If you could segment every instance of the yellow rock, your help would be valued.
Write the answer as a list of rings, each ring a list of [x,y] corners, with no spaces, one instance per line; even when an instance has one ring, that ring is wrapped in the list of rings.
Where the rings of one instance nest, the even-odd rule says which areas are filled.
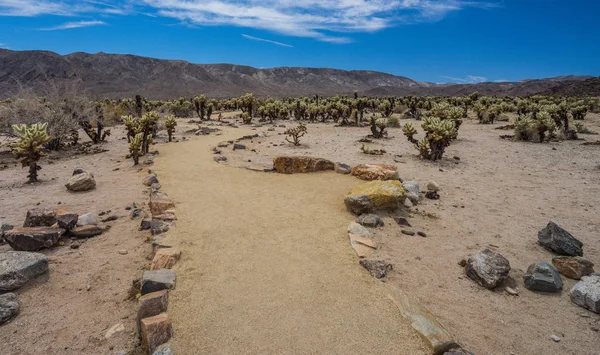
[[[362,184],[352,189],[348,194],[357,194],[369,196],[377,209],[396,209],[401,204],[402,204],[406,197],[406,192],[399,180],[389,180],[387,181],[373,181]]]

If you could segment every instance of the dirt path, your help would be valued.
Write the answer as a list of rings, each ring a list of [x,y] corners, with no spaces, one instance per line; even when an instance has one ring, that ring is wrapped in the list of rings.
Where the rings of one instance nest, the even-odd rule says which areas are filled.
[[[260,173],[221,165],[214,162],[210,148],[220,141],[239,137],[246,132],[236,130],[221,136],[202,137],[198,140],[162,146],[156,169],[164,189],[177,203],[178,223],[169,236],[171,243],[184,249],[182,260],[174,267],[178,274],[177,288],[170,296],[170,314],[175,326],[174,348],[178,353],[189,354],[321,354],[369,353],[374,354],[427,354],[425,346],[388,298],[386,287],[361,268],[346,239],[346,228],[351,219],[343,206],[343,195],[358,182],[352,178],[331,173],[289,176]]]

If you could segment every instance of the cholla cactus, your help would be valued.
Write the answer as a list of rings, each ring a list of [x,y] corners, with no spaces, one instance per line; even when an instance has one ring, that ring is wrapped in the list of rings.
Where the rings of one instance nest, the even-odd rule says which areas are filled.
[[[37,123],[30,126],[23,124],[12,125],[13,131],[20,137],[13,151],[16,158],[21,159],[22,167],[29,166],[29,183],[33,183],[38,181],[37,176],[37,171],[41,169],[37,164],[41,157],[44,156],[43,145],[51,140],[51,138],[47,133],[47,123]]]
[[[534,116],[532,112],[521,116],[515,122],[515,137],[517,140],[530,141],[538,141],[541,143],[545,141],[547,136],[552,137],[556,129],[556,125],[550,114],[545,111],[540,111]]]
[[[370,121],[371,125],[371,129],[372,135],[375,138],[381,138],[385,135],[386,135],[385,129],[387,128],[388,124],[388,120],[384,118],[380,118],[376,116],[373,116]]]
[[[430,160],[438,160],[442,158],[445,148],[449,145],[451,141],[457,138],[458,132],[454,121],[449,119],[443,120],[436,117],[426,117],[421,127],[425,130],[425,136],[422,140],[418,141],[414,138],[416,131],[412,124],[408,123],[403,126],[403,132],[409,141],[415,145],[415,147],[419,152],[419,157]]]
[[[149,146],[151,142],[151,138],[153,134],[157,131],[157,124],[160,117],[158,113],[154,111],[150,111],[145,113],[139,121],[139,128],[142,134],[143,132],[143,137],[142,154],[146,154],[149,150]]]
[[[250,124],[252,122],[252,118],[247,112],[243,112],[241,116],[242,122],[245,124]]]
[[[143,142],[143,133],[137,133],[129,142],[129,150],[132,158],[134,162],[134,166],[139,164],[139,159],[142,148]]]
[[[292,140],[291,140],[287,137],[285,138],[288,142],[292,143],[296,146],[300,145],[300,138],[306,134],[307,133],[307,129],[305,125],[301,124],[296,127],[287,129],[284,133],[285,134],[292,138]]]
[[[122,116],[121,118],[127,130],[127,136],[128,140],[134,137],[137,131],[138,133],[139,129],[139,120],[130,115],[125,115],[127,116]]]
[[[581,105],[577,106],[571,107],[571,113],[573,117],[574,120],[583,120],[585,117],[588,111],[588,107],[584,105]]]
[[[174,116],[172,115],[168,115],[165,121],[165,126],[167,130],[168,136],[168,141],[171,142],[172,140],[172,135],[174,132],[177,125],[177,122]]]

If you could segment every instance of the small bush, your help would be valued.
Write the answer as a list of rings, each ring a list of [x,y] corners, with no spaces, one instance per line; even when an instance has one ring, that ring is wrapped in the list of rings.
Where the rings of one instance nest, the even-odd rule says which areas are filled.
[[[289,137],[284,138],[289,142],[292,143],[296,146],[300,145],[300,138],[304,136],[307,132],[307,127],[303,124],[301,124],[296,127],[287,129],[284,133]],[[288,139],[292,137],[292,140]]]

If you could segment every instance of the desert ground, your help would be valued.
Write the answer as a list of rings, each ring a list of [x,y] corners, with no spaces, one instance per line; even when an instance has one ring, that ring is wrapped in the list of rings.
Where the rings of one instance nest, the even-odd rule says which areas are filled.
[[[197,126],[181,118],[175,136],[178,142],[166,143],[163,132],[151,150],[159,150],[153,165],[136,167],[124,157],[127,151],[123,127],[113,127],[113,134],[102,147],[109,151],[91,155],[52,156],[41,161],[41,184],[26,185],[26,172],[5,152],[0,157],[0,221],[19,226],[31,208],[60,208],[117,217],[106,232],[72,249],[68,240],[61,246],[41,251],[50,257],[50,273],[18,290],[22,312],[16,319],[0,327],[3,354],[136,354],[137,346],[135,323],[136,303],[130,296],[130,287],[150,261],[151,247],[146,233],[138,230],[140,219],[130,219],[128,208],[136,204],[145,209],[148,191],[141,183],[150,168],[157,173],[162,187],[176,203],[178,220],[165,240],[183,251],[181,260],[175,267],[179,284],[172,293],[169,312],[174,328],[173,348],[177,354],[216,353],[346,353],[415,354],[426,353],[426,348],[387,296],[389,286],[396,286],[422,301],[464,348],[476,354],[600,354],[600,316],[570,302],[568,291],[576,282],[565,277],[562,294],[538,294],[523,288],[522,274],[533,262],[550,261],[554,255],[537,244],[537,232],[553,220],[584,243],[585,256],[600,268],[600,189],[600,146],[583,146],[582,140],[541,143],[514,142],[498,138],[507,132],[494,129],[507,122],[483,125],[468,119],[440,162],[423,161],[398,128],[388,128],[389,136],[368,145],[387,150],[383,156],[363,155],[358,140],[370,133],[369,127],[336,127],[331,124],[307,124],[308,133],[297,148],[285,141],[283,132],[296,124],[287,120],[273,124],[242,125],[228,114],[223,120],[240,128],[214,121],[207,124],[222,131],[198,136],[185,132]],[[418,206],[381,214],[386,226],[374,230],[378,257],[389,261],[394,269],[380,282],[361,267],[347,240],[346,226],[357,217],[346,211],[343,200],[349,190],[363,181],[331,171],[297,175],[283,175],[259,170],[271,168],[274,157],[282,155],[308,155],[353,165],[364,163],[384,163],[397,165],[402,179],[419,181],[423,192],[428,181],[436,181],[441,188],[439,201],[423,198]],[[459,262],[486,246],[504,255],[511,263],[510,281],[519,296],[510,295],[501,288],[490,291],[469,280]],[[63,185],[77,167],[93,172],[98,184],[96,190],[77,194],[68,192]],[[228,162],[215,163],[212,150],[219,142],[257,133],[264,136],[244,141],[246,150],[221,149]],[[403,235],[392,217],[406,215],[414,229],[426,233],[426,237]],[[589,113],[584,123],[591,130],[600,132],[600,116]],[[107,338],[106,331],[120,322],[125,329]],[[585,140],[596,141],[597,135],[581,135]]]

